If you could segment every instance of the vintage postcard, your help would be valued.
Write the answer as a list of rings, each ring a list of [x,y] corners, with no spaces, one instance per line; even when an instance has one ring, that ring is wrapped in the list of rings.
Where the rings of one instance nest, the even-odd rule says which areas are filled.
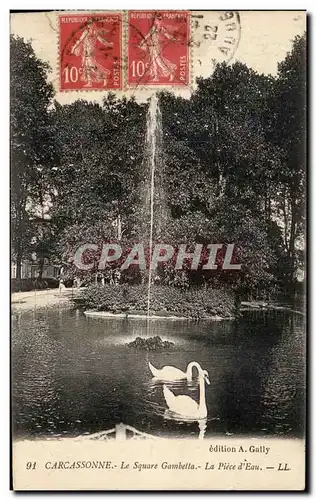
[[[306,380],[305,230],[306,194],[306,11],[248,11],[140,10],[122,11],[114,10],[90,10],[11,13],[11,253],[12,325],[12,489],[17,490],[305,490]]]

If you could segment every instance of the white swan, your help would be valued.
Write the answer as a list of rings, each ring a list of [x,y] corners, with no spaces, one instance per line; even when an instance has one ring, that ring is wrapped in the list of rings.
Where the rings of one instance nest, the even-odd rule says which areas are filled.
[[[207,410],[205,396],[205,382],[209,385],[210,383],[208,373],[206,370],[199,369],[199,404],[189,396],[185,395],[181,395],[177,396],[165,385],[163,385],[163,392],[166,403],[170,411],[175,414],[190,420],[196,420],[205,419],[207,416]]]
[[[175,367],[171,366],[165,366],[160,369],[155,368],[149,361],[149,367],[154,377],[162,381],[176,381],[186,379],[192,381],[193,368],[196,367],[199,373],[203,370],[198,362],[193,361],[188,364],[185,372]]]

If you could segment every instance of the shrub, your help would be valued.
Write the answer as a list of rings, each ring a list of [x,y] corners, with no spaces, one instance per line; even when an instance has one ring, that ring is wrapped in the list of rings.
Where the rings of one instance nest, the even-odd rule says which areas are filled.
[[[190,318],[204,318],[219,315],[217,316],[228,317],[235,315],[235,305],[233,293],[222,288],[198,287],[194,288],[182,289],[170,286],[154,286],[151,289],[150,306],[151,314],[184,316]],[[147,308],[147,285],[110,285],[91,285],[81,292],[80,299],[86,308],[101,311],[106,311],[114,313],[124,312],[131,313],[141,313],[146,314]]]
[[[11,279],[11,289],[12,293],[16,292],[20,292],[37,290],[41,290],[53,288],[58,288],[59,284],[58,280],[54,278],[45,278],[41,279],[35,278],[24,278],[20,280],[15,279]]]

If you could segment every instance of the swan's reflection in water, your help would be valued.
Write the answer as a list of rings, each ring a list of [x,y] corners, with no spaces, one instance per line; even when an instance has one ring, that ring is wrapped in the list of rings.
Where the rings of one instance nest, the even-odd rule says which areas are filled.
[[[153,391],[158,389],[156,388],[161,388],[164,384],[169,386],[168,387],[172,390],[183,389],[187,388],[189,392],[195,392],[198,390],[199,384],[199,379],[197,378],[192,379],[191,381],[186,379],[174,381],[163,381],[154,377],[148,382],[148,387],[153,389]]]
[[[193,430],[192,434],[195,438],[197,433],[198,439],[203,439],[206,431],[208,422],[214,420],[218,420],[218,418],[205,418],[203,419],[189,418],[175,413],[166,408],[166,403],[163,396],[163,384],[167,385],[175,394],[186,394],[195,399],[198,397],[199,383],[198,377],[190,381],[186,380],[182,380],[169,382],[164,382],[154,377],[146,384],[148,397],[146,401],[151,411],[155,414],[163,417],[165,421],[171,421],[177,423],[182,427],[184,425],[189,427],[193,426]]]
[[[166,409],[164,414],[164,418],[178,422],[193,423],[197,423],[199,428],[199,430],[198,439],[202,439],[204,438],[207,426],[207,419],[202,419],[196,420],[185,418],[172,412],[168,409]]]

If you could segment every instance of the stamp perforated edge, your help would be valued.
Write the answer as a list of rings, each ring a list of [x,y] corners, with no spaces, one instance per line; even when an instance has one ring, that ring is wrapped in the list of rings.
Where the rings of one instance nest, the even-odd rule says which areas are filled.
[[[129,10],[105,10],[91,11],[82,10],[80,11],[57,11],[56,16],[58,20],[56,78],[58,85],[58,91],[63,93],[74,92],[108,92],[115,91],[115,89],[61,89],[61,63],[60,50],[61,46],[60,35],[60,17],[66,13],[70,15],[99,15],[105,15],[118,14],[121,16],[120,31],[121,44],[120,51],[121,59],[120,70],[121,84],[117,91],[142,90],[147,91],[157,89],[156,91],[168,89],[173,90],[186,89],[193,90],[195,81],[194,68],[194,44],[189,44],[189,77],[187,85],[164,85],[164,84],[152,86],[147,84],[142,85],[136,84],[134,85],[128,84],[127,72],[128,70],[128,16]],[[236,16],[238,27],[238,39],[233,53],[227,61],[228,63],[234,58],[240,42],[241,34],[241,20],[239,11],[232,10]],[[182,10],[182,12],[187,12],[189,17],[189,23],[190,31],[188,34],[188,39],[191,40],[190,38],[194,32],[193,24],[194,22],[192,15],[193,10]],[[227,12],[215,9],[211,12]],[[141,10],[144,12],[151,12],[154,10]],[[166,10],[164,12],[170,12]]]
[[[58,83],[58,91],[63,93],[86,92],[115,92],[115,90],[120,91],[124,89],[123,82],[123,77],[124,73],[123,68],[123,17],[124,11],[120,10],[116,11],[112,10],[96,11],[87,10],[89,11],[81,10],[83,11],[63,11],[65,12],[57,11],[56,16],[58,21],[57,48],[57,57],[56,80]],[[61,59],[60,52],[61,48],[60,31],[60,17],[67,15],[84,15],[89,16],[89,14],[93,16],[102,15],[120,15],[121,20],[120,25],[120,57],[121,61],[120,66],[120,87],[111,89],[106,88],[88,89],[90,88],[80,89],[61,89]]]
[[[145,84],[138,84],[140,83],[132,84],[128,83],[128,41],[129,19],[128,15],[130,11],[132,11],[135,9],[125,10],[126,16],[124,44],[126,48],[125,73],[125,82],[124,91],[134,90],[145,91],[173,90],[186,89],[193,89],[194,80],[193,71],[193,49],[192,45],[188,43],[188,56],[189,60],[188,65],[189,70],[188,81],[186,85],[180,84],[175,84],[169,85],[163,84],[152,85],[147,83]],[[188,17],[187,30],[188,28],[187,37],[189,43],[192,29],[191,10],[179,9],[148,10],[144,9],[139,10],[139,12],[169,12],[173,11],[186,13]]]

